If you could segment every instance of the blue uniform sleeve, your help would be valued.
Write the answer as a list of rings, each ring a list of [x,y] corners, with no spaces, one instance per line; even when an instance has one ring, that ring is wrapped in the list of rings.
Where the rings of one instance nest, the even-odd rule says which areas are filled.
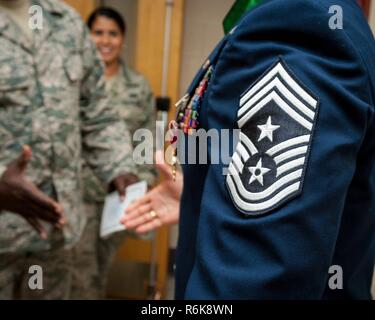
[[[344,15],[344,29],[330,30],[329,1],[267,1],[247,15],[233,32],[222,52],[210,83],[201,118],[207,129],[241,129],[240,140],[234,151],[231,163],[210,164],[205,182],[200,210],[196,255],[185,293],[186,299],[321,299],[327,286],[343,215],[351,188],[356,187],[357,161],[364,147],[364,140],[372,122],[373,110],[366,65],[345,29],[358,29],[355,14]],[[353,11],[360,12],[353,3]]]

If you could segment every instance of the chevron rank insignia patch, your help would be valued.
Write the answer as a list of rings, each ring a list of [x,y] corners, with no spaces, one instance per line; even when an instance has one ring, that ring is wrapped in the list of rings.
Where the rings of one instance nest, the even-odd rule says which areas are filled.
[[[281,58],[241,97],[238,115],[238,125],[241,131],[239,141],[231,161],[226,179],[226,184],[234,204],[243,213],[250,216],[266,214],[298,196],[302,193],[305,172],[309,156],[315,122],[318,114],[319,102],[288,68]]]

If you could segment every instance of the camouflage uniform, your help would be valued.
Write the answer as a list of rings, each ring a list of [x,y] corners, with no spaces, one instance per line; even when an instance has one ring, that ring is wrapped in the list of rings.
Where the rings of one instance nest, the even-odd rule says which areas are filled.
[[[67,224],[62,232],[47,226],[50,235],[47,241],[42,240],[23,218],[16,214],[5,212],[0,213],[0,298],[7,299],[14,298],[16,289],[21,299],[27,283],[22,276],[28,269],[28,261],[45,266],[45,283],[54,284],[49,287],[45,286],[43,293],[35,292],[26,297],[67,298],[71,278],[71,249],[79,239],[87,221],[82,206],[81,159],[84,158],[104,186],[121,174],[135,171],[130,152],[131,147],[123,121],[119,121],[117,114],[109,105],[105,93],[105,86],[102,66],[95,47],[91,41],[89,33],[78,14],[58,0],[36,0],[32,2],[43,7],[43,30],[35,30],[33,41],[28,40],[4,13],[0,11],[0,176],[4,171],[7,164],[18,157],[24,144],[30,145],[33,151],[33,157],[27,172],[29,179],[49,196],[59,201],[65,210]],[[54,279],[46,279],[50,274]]]
[[[125,238],[126,232],[116,233],[106,240],[99,239],[99,231],[105,193],[94,176],[90,171],[86,165],[84,173],[85,193],[85,207],[89,220],[82,238],[75,251],[76,263],[76,276],[73,283],[72,297],[78,299],[87,299],[104,298],[108,275],[111,264],[115,255]],[[149,130],[154,133],[155,131],[155,114],[154,101],[150,86],[145,78],[131,70],[123,62],[121,68],[117,75],[113,78],[107,81],[107,93],[113,107],[127,126],[131,135],[140,128]],[[156,182],[157,176],[157,172],[153,165],[143,165],[137,167],[139,180],[146,180],[150,187]],[[139,142],[133,142],[133,148],[135,148]]]

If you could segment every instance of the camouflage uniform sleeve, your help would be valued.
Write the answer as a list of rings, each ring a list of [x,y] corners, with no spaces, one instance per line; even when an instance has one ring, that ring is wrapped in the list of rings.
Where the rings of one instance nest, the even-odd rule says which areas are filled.
[[[147,115],[141,127],[144,129],[150,130],[155,137],[156,129],[156,116],[154,98],[149,82],[145,78],[142,82],[142,97],[141,106],[144,111]],[[139,167],[138,171],[140,179],[147,181],[149,186],[153,186],[157,181],[158,177],[158,173],[154,165],[145,164]]]
[[[81,96],[81,120],[83,144],[83,153],[84,159],[103,183],[108,184],[115,178],[120,175],[126,173],[137,173],[133,159],[133,150],[129,133],[123,121],[120,120],[115,108],[110,106],[106,97],[102,63],[95,47],[91,40],[87,29],[85,27],[84,38],[83,58],[84,68],[84,77],[82,81]]]

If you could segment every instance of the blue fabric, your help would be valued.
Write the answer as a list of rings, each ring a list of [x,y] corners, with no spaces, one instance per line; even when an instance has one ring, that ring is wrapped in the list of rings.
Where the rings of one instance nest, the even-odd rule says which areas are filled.
[[[224,165],[184,165],[185,186],[182,198],[180,230],[177,259],[176,298],[182,299],[369,299],[375,252],[375,144],[374,133],[375,51],[374,38],[360,9],[354,0],[268,0],[245,16],[233,33],[227,36],[211,56],[211,61],[215,61],[215,70],[201,109],[200,126],[205,129],[236,129],[240,97],[280,56],[299,80],[319,99],[320,105],[309,159],[301,195],[263,216],[247,218],[236,209],[225,185]],[[333,291],[328,288],[329,268],[333,265],[340,265],[344,272],[344,290]],[[330,5],[342,5],[344,16],[344,30],[331,30],[328,26]]]

